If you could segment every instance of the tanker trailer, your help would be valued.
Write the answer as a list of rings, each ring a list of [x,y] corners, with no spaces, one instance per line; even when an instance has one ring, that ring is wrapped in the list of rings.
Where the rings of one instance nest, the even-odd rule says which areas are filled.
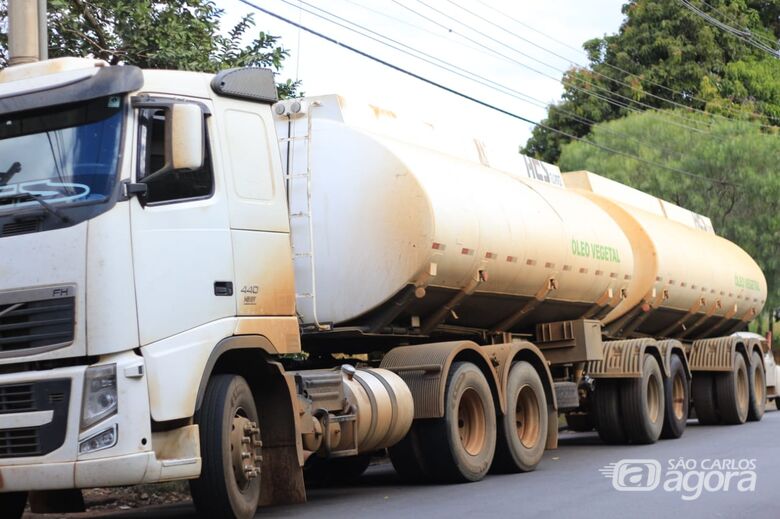
[[[560,175],[556,167],[523,158],[492,157],[480,141],[440,133],[429,125],[413,124],[382,108],[351,103],[342,97],[324,96],[275,105],[282,157],[287,169],[298,308],[305,350],[319,356],[331,352],[370,353],[409,385],[416,404],[412,431],[389,452],[398,472],[411,479],[463,480],[480,478],[491,464],[501,470],[530,470],[540,461],[543,443],[552,448],[556,442],[556,412],[564,412],[576,427],[593,428],[609,443],[651,443],[662,437],[680,437],[688,416],[692,380],[697,416],[702,423],[737,423],[761,417],[765,404],[763,355],[765,343],[731,336],[761,311],[766,297],[766,281],[756,263],[736,245],[714,234],[707,218],[588,172]],[[465,390],[459,386],[463,366],[477,367]],[[449,445],[435,442],[442,435],[450,438]]]

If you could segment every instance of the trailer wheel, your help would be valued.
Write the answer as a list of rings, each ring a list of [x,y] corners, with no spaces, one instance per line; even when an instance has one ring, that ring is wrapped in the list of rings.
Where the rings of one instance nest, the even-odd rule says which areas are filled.
[[[666,407],[663,427],[661,437],[667,439],[672,439],[681,437],[685,429],[688,417],[690,401],[689,385],[687,376],[682,361],[678,355],[672,355],[670,363],[670,377],[664,380],[665,407]]]
[[[507,382],[507,412],[503,416],[498,430],[496,450],[492,468],[499,472],[528,472],[534,470],[542,458],[546,443],[548,423],[546,398],[542,382],[536,370],[527,362],[522,361],[514,364],[510,371]]]
[[[732,371],[728,373],[719,373],[716,377],[715,389],[719,409],[722,419],[722,423],[729,425],[736,425],[744,423],[747,419],[750,401],[749,376],[744,358],[740,353],[735,352]]]
[[[200,516],[211,518],[216,517],[246,519],[253,517],[257,508],[260,492],[260,463],[262,459],[260,452],[260,432],[257,426],[258,417],[253,396],[245,378],[236,375],[218,374],[209,381],[200,410],[196,414],[196,422],[199,426],[201,447],[202,465],[200,478],[190,481],[191,492],[195,506]]]
[[[388,453],[393,466],[397,473],[404,482],[412,484],[417,484],[429,482],[432,478],[431,474],[426,468],[424,463],[425,461],[418,430],[420,426],[420,421],[414,421],[410,429],[403,439],[394,445],[388,448]]]
[[[767,403],[767,399],[765,369],[763,364],[763,360],[758,352],[754,351],[751,357],[751,365],[749,369],[750,395],[750,402],[748,416],[748,421],[760,421],[764,415]]]
[[[715,381],[712,373],[704,372],[696,372],[693,377],[692,384],[692,392],[693,404],[697,420],[702,425],[715,425],[720,423],[720,416],[716,402],[715,395]]]
[[[624,418],[627,437],[633,443],[649,444],[657,441],[662,431],[665,413],[664,387],[661,370],[655,357],[650,354],[645,354],[641,378],[627,379],[622,381],[620,388],[620,396],[621,408]]]
[[[322,486],[327,486],[343,484],[354,482],[365,472],[369,465],[371,460],[371,454],[362,454],[362,455],[334,458],[324,458],[314,455],[309,458],[304,466],[304,477],[307,484],[314,484]]]
[[[18,519],[22,517],[27,503],[28,493],[26,492],[11,492],[9,493],[0,493],[0,509],[2,512],[2,517],[10,519]]]
[[[626,435],[624,431],[619,406],[619,398],[618,385],[620,381],[616,380],[602,379],[597,379],[594,394],[594,404],[596,419],[596,426],[599,436],[605,443],[612,444],[626,443]]]
[[[435,480],[443,482],[459,482],[478,481],[486,475],[493,461],[496,444],[496,419],[494,402],[490,388],[483,374],[474,364],[467,362],[454,362],[450,370],[445,391],[445,415],[441,418],[430,420],[423,420],[418,423],[425,466],[429,468]]]

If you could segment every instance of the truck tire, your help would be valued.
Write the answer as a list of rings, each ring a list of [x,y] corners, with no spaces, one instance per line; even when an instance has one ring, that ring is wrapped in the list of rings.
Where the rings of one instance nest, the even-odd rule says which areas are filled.
[[[631,443],[648,444],[656,442],[660,437],[663,427],[665,411],[664,385],[661,371],[658,362],[652,354],[645,354],[643,361],[642,377],[623,380],[620,386],[620,400],[627,438]]]
[[[467,362],[454,362],[450,369],[445,391],[445,415],[441,418],[418,421],[424,464],[436,482],[465,482],[482,480],[491,466],[494,457],[496,444],[496,418],[494,401],[491,390],[483,374],[474,364]]]
[[[404,482],[411,484],[418,484],[430,482],[432,478],[431,472],[426,469],[424,457],[419,436],[419,421],[414,421],[409,431],[400,442],[388,448],[388,453],[393,466],[397,473]]]
[[[749,369],[750,395],[750,401],[747,421],[760,421],[764,415],[767,403],[766,381],[765,370],[762,357],[758,352],[754,351],[751,357],[751,365]]]
[[[506,397],[506,412],[502,417],[498,429],[496,451],[492,467],[495,471],[504,473],[527,472],[534,470],[543,457],[547,436],[548,423],[546,398],[542,382],[536,370],[528,362],[520,361],[512,366],[507,380]]]
[[[205,518],[224,518],[249,519],[255,515],[260,494],[260,481],[259,464],[262,458],[259,453],[261,445],[257,424],[258,416],[251,390],[243,377],[230,374],[221,374],[213,376],[208,384],[201,407],[196,413],[195,420],[199,426],[202,462],[201,476],[190,483],[192,498],[199,515]]]
[[[320,486],[329,486],[346,484],[351,483],[358,479],[366,470],[370,464],[371,458],[371,454],[361,454],[363,455],[334,458],[324,458],[314,455],[309,458],[304,466],[304,477],[307,484],[312,484]]]
[[[743,424],[747,420],[750,398],[749,377],[744,357],[738,352],[734,352],[732,372],[717,374],[715,382],[716,397],[723,424],[732,425]]]
[[[693,377],[692,384],[692,394],[694,410],[699,424],[704,425],[715,425],[720,423],[720,416],[716,402],[714,385],[715,383],[713,374],[708,372],[696,372]]]
[[[620,412],[619,393],[619,383],[622,381],[606,379],[597,379],[593,395],[596,420],[596,427],[600,438],[607,444],[618,444],[625,443],[627,438],[624,430]]]
[[[665,415],[661,438],[668,439],[673,439],[681,437],[684,432],[687,422],[690,403],[690,391],[688,378],[682,361],[678,355],[672,354],[670,361],[670,376],[664,380],[665,410]]]
[[[23,516],[28,496],[28,492],[12,492],[8,493],[0,493],[0,511],[2,511],[1,516],[8,519],[19,519]]]

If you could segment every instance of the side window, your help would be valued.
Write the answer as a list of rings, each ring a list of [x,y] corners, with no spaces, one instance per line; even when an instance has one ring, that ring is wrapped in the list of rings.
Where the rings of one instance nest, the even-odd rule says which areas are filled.
[[[179,201],[209,197],[213,193],[214,185],[214,180],[210,155],[208,130],[206,130],[205,151],[203,166],[199,169],[194,171],[186,170],[173,170],[150,179],[147,183],[147,191],[143,201],[148,204]],[[140,181],[158,171],[165,166],[166,119],[169,115],[170,111],[160,108],[146,108],[140,110],[139,119],[139,139],[140,147],[137,179]]]

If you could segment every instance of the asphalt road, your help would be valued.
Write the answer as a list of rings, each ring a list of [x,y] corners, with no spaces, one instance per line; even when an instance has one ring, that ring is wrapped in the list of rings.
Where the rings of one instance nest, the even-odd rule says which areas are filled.
[[[594,433],[562,433],[559,449],[547,452],[537,471],[526,474],[489,476],[479,483],[452,485],[408,486],[400,483],[390,464],[372,465],[357,485],[350,487],[310,489],[308,504],[261,509],[256,517],[381,517],[411,519],[421,518],[490,517],[541,517],[576,518],[671,517],[676,513],[685,518],[712,517],[749,517],[753,519],[780,517],[780,412],[772,403],[762,421],[738,426],[700,426],[691,420],[683,438],[642,446],[605,446]],[[111,519],[170,518],[195,518],[192,504],[183,503],[110,514]],[[598,469],[625,459],[642,460],[616,467],[617,480],[609,479]],[[613,481],[619,485],[659,485],[651,490],[616,490]]]

